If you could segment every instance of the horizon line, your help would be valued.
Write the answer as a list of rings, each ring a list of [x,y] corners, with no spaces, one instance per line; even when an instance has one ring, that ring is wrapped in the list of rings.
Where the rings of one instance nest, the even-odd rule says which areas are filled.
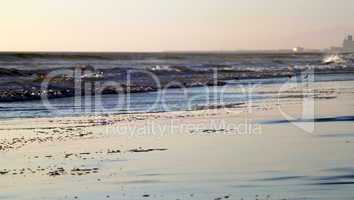
[[[48,50],[50,51],[43,50],[39,50],[31,51],[32,50],[26,51],[28,50],[22,51],[16,51],[18,50],[12,51],[1,51],[0,49],[0,54],[23,53],[75,53],[228,53],[249,52],[291,52],[294,50],[292,49],[243,49],[239,50],[176,50],[146,51],[95,51],[70,51],[72,50],[65,51]],[[303,53],[312,52],[321,52],[325,50],[326,49],[306,49],[306,47]]]

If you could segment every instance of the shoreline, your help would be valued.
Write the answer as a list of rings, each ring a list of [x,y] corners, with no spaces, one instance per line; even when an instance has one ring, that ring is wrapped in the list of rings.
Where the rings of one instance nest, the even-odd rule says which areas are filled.
[[[35,101],[43,99],[58,99],[63,98],[78,97],[75,87],[77,87],[73,81],[67,81],[63,84],[67,86],[60,85],[52,86],[50,84],[44,92],[37,84],[33,85],[31,89],[24,85],[30,85],[34,83],[27,83],[15,89],[5,89],[11,86],[2,85],[0,91],[0,103],[7,103],[20,102]],[[223,86],[227,85],[227,81],[238,80],[264,79],[285,78],[289,78],[301,74],[301,71],[293,72],[284,70],[286,71],[267,73],[262,72],[252,76],[251,74],[246,75],[239,72],[225,72],[218,74],[219,78],[216,80],[211,79],[212,74],[206,74],[201,77],[198,77],[185,79],[181,78],[179,83],[183,83],[184,88],[206,87]],[[164,89],[166,85],[162,84],[159,88],[148,83],[141,85],[126,85],[121,82],[116,82],[118,89],[109,87],[107,88],[103,87],[102,89],[99,85],[103,85],[107,82],[113,81],[109,79],[102,81],[97,81],[99,87],[90,89],[89,95],[85,89],[79,92],[80,96],[88,96],[105,95],[133,93],[143,93],[160,91]],[[354,69],[345,69],[335,70],[319,70],[315,71],[315,75],[329,75],[354,74]],[[168,89],[176,89],[181,88],[182,85],[174,85],[170,86],[168,82]],[[81,84],[88,84],[95,85],[96,81],[87,81],[83,80]],[[169,81],[164,78],[164,82]],[[189,76],[197,76],[192,74]]]
[[[145,111],[130,111],[111,113],[98,112],[94,111],[86,112],[77,112],[73,111],[73,114],[68,114],[56,115],[50,116],[48,113],[48,116],[35,116],[34,118],[46,118],[69,117],[75,117],[86,116],[88,117],[93,116],[97,116],[113,115],[117,114],[122,115],[137,114],[160,113],[180,111],[187,111],[187,112],[199,110],[204,110],[220,108],[227,108],[238,107],[246,104],[248,102],[244,102],[234,103],[231,102],[227,103],[210,104],[202,105],[194,105],[192,109],[188,109],[184,108],[173,110],[166,111],[160,110],[151,110],[147,112]],[[1,117],[0,120],[3,121],[23,118],[30,119],[34,117],[28,116],[19,116],[17,117]],[[289,94],[284,96],[280,96],[277,98],[303,98],[302,94],[297,95],[295,94]],[[328,74],[324,72],[324,75],[347,75],[347,73],[339,72],[337,73],[330,73]],[[17,101],[13,102],[8,102],[4,103],[2,102],[4,106],[0,109],[5,109],[7,104],[11,105],[11,103],[20,103]],[[328,94],[329,96],[323,95],[315,98],[322,98],[326,99],[334,98]],[[41,103],[41,100],[31,100],[27,101],[19,101],[24,102]],[[268,97],[265,97],[265,99],[253,100],[251,101],[261,101],[265,100],[269,98],[272,99],[272,96]],[[313,82],[314,83],[319,83],[323,82],[324,83],[334,81],[330,80],[323,80],[325,81]],[[336,82],[347,81],[351,81],[351,79],[347,80],[333,80]],[[267,92],[259,91],[258,92],[263,95],[267,94]],[[56,99],[73,98],[71,97],[62,97]],[[272,92],[268,95],[275,95],[277,93]],[[273,78],[266,78],[263,80],[268,80]],[[232,86],[236,83],[231,83]],[[252,80],[247,78],[246,80]],[[174,88],[168,88],[171,89],[176,89]],[[244,101],[248,101],[247,99]],[[2,111],[0,112],[6,112]],[[208,86],[211,87],[213,86]]]
[[[41,117],[29,118],[16,118],[0,119],[0,131],[13,130],[18,130],[16,129],[2,128],[3,124],[12,123],[16,124],[20,121],[24,121],[27,125],[32,123],[41,122],[69,121],[90,121],[91,125],[96,126],[101,126],[110,125],[109,120],[122,119],[130,121],[130,118],[140,121],[140,119],[154,117],[155,115],[158,119],[160,115],[169,119],[178,116],[189,116],[191,117],[201,115],[211,116],[228,113],[232,113],[239,114],[246,113],[250,110],[255,110],[257,114],[251,114],[251,116],[271,110],[280,107],[278,106],[284,107],[286,109],[301,105],[304,96],[300,92],[297,96],[298,91],[293,92],[289,91],[280,96],[258,101],[253,101],[250,103],[245,102],[241,103],[232,103],[220,105],[201,106],[198,110],[198,108],[191,110],[166,111],[148,112],[124,113],[104,114],[106,113],[84,115],[66,116]],[[333,93],[332,88],[326,89],[319,89],[322,87],[317,86],[316,92],[313,97],[317,104],[326,104],[338,101],[339,97],[344,95],[346,100],[350,99],[354,93],[354,87],[346,86],[344,91],[338,91]],[[352,116],[349,108],[349,110],[343,113],[347,113],[340,116]],[[342,81],[345,85],[354,82],[354,81]],[[26,130],[37,130],[36,125]],[[323,84],[327,85],[331,83],[324,82]],[[280,117],[280,113],[276,114]],[[345,110],[341,109],[342,113]],[[282,102],[280,105],[278,101]],[[98,119],[97,123],[94,122]],[[265,91],[271,93],[271,91]],[[273,111],[271,115],[274,115]],[[116,121],[120,123],[120,120]],[[54,123],[53,126],[57,126]],[[85,129],[85,126],[81,127]],[[20,127],[19,130],[23,130]]]

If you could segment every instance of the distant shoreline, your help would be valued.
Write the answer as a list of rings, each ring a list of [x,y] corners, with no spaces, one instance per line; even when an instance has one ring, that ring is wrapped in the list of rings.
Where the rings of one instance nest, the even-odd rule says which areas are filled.
[[[291,50],[240,50],[238,51],[145,51],[147,52],[141,51],[116,51],[118,52],[112,51],[56,51],[0,51],[0,56],[3,55],[48,55],[52,56],[57,55],[57,56],[70,55],[80,55],[84,56],[85,55],[120,55],[129,54],[146,55],[167,54],[178,54],[182,55],[187,54],[200,54],[204,55],[213,54],[249,54],[253,55],[264,54],[286,54],[305,55],[309,54],[320,55],[328,53],[326,52],[319,51],[294,52]]]

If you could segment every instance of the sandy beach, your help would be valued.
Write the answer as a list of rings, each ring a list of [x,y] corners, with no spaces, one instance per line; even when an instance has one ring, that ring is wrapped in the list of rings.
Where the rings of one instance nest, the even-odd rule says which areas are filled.
[[[242,104],[228,108],[190,111],[154,113],[45,118],[11,119],[0,121],[0,153],[1,157],[0,176],[0,199],[164,199],[212,199],[216,200],[231,199],[352,199],[354,152],[353,127],[354,89],[352,81],[314,83],[310,86],[314,103],[314,114],[312,119],[298,120],[303,114],[304,103],[303,90],[284,91],[278,94],[279,88],[265,86],[259,89],[270,94],[274,94],[274,98],[263,101]],[[284,117],[293,116],[294,120]]]

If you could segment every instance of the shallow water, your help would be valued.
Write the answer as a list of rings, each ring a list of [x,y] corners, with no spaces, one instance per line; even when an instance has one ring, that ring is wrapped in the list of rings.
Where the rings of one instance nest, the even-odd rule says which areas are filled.
[[[242,103],[250,101],[256,102],[267,99],[274,98],[278,93],[267,93],[261,90],[256,90],[257,88],[270,87],[278,87],[285,83],[293,83],[300,80],[296,79],[292,80],[287,78],[272,78],[270,79],[253,79],[229,81],[227,85],[222,87],[201,87],[181,89],[171,89],[155,92],[139,93],[135,93],[128,95],[106,95],[95,97],[88,96],[84,97],[52,99],[46,104],[40,101],[33,101],[6,103],[0,103],[0,119],[15,118],[40,117],[76,116],[85,115],[116,114],[156,112],[191,110],[196,110],[199,106],[216,105],[222,105]],[[333,82],[354,80],[353,74],[330,74],[326,75],[316,75],[313,82]],[[251,95],[248,91],[252,91]]]

